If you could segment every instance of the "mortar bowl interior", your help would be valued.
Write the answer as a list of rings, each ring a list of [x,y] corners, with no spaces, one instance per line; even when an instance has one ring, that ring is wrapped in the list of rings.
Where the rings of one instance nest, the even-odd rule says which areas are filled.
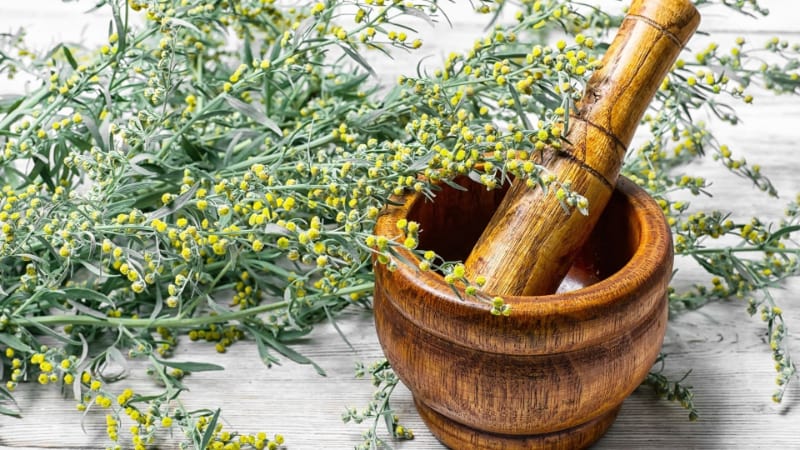
[[[409,205],[407,219],[419,222],[422,226],[419,248],[434,251],[448,261],[464,261],[505,194],[507,188],[494,190],[476,189],[473,183],[463,178],[455,181],[467,190],[446,187],[437,193],[435,200],[431,201],[420,198]],[[621,269],[635,252],[639,237],[639,227],[629,222],[631,205],[622,199],[623,193],[617,192],[616,197],[611,201],[589,240],[575,260],[572,267],[558,289],[559,293],[575,290],[595,283]]]

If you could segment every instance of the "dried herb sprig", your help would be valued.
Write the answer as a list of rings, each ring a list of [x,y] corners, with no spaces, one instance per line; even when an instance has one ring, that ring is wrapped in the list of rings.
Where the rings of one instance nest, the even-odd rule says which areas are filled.
[[[366,450],[391,446],[380,437],[379,427],[383,424],[389,432],[393,439],[402,440],[413,439],[414,435],[412,430],[400,424],[398,417],[391,408],[390,401],[391,396],[399,381],[386,359],[382,359],[367,366],[360,362],[356,364],[356,378],[363,378],[369,374],[372,383],[376,390],[367,406],[361,410],[354,408],[347,408],[342,415],[342,419],[345,423],[352,422],[358,424],[366,421],[370,422],[370,428],[363,433],[363,442],[354,448],[361,450]]]

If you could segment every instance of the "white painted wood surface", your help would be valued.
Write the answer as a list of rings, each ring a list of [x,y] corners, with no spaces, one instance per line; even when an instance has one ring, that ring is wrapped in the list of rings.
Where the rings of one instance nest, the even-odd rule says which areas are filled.
[[[626,401],[615,424],[595,449],[745,449],[800,448],[800,383],[797,379],[780,406],[771,402],[774,374],[762,324],[745,313],[745,303],[733,301],[713,304],[671,319],[664,348],[668,356],[667,372],[675,377],[691,370],[686,382],[693,385],[701,420],[690,423],[683,409],[655,397],[649,389],[639,389]],[[312,368],[287,362],[267,370],[258,360],[255,344],[244,342],[236,344],[224,355],[216,354],[209,344],[180,345],[175,359],[210,361],[226,366],[226,371],[194,374],[185,381],[191,390],[183,398],[188,407],[222,407],[226,426],[248,432],[284,433],[289,449],[346,449],[358,444],[364,425],[342,424],[340,416],[346,406],[365,406],[373,390],[369,382],[352,377],[355,361],[369,362],[382,357],[369,312],[354,310],[345,312],[337,322],[354,347],[350,349],[329,324],[323,324],[296,348],[327,370],[328,377],[319,377]],[[714,180],[713,198],[693,200],[695,205],[707,208],[722,207],[747,215],[779,216],[786,201],[800,191],[800,163],[796,144],[800,135],[800,106],[796,97],[759,97],[753,106],[741,110],[743,124],[736,128],[716,127],[719,139],[730,144],[735,152],[758,162],[783,194],[782,200],[768,200],[711,161],[697,165],[698,172]],[[17,396],[25,418],[18,420],[0,416],[0,449],[90,449],[105,448],[105,424],[102,415],[90,414],[84,421],[71,400],[62,398],[57,390],[20,385]],[[0,5],[0,33],[21,26],[29,27],[42,46],[60,39],[97,39],[105,33],[106,19],[78,14],[90,4],[33,1],[23,3],[4,1]],[[793,2],[769,0],[761,2],[774,11],[768,19],[753,21],[718,12],[705,15],[702,29],[712,34],[714,41],[730,42],[738,33],[760,42],[777,33],[793,42],[800,42],[800,32]],[[425,30],[426,48],[433,61],[453,49],[466,47],[481,30],[481,21],[450,6],[454,29]],[[429,433],[415,412],[409,392],[402,387],[392,401],[404,424],[414,429],[416,440],[392,444],[401,450],[430,450],[443,448]],[[795,280],[774,294],[785,310],[789,330],[796,332],[790,341],[796,353],[800,351],[800,280]],[[143,393],[154,388],[134,361],[131,378],[124,383]],[[682,261],[674,284],[686,285],[702,276],[702,271]],[[384,70],[390,80],[399,72],[413,70],[416,64],[405,57]],[[24,84],[0,80],[0,93],[24,89]],[[175,448],[180,436],[167,440],[158,448]],[[710,38],[699,36],[690,45],[697,49]]]

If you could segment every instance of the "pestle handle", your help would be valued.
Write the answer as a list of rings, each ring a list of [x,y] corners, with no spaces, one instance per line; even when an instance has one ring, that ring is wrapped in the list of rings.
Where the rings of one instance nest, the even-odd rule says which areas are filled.
[[[570,181],[572,189],[588,199],[590,212],[587,216],[575,211],[565,213],[558,202],[540,189],[527,187],[524,180],[515,180],[465,262],[467,276],[483,275],[487,280],[482,290],[492,295],[543,295],[555,292],[590,233],[613,192],[626,150],[644,113],[671,66],[699,24],[699,14],[689,0],[634,0],[617,34],[602,60],[601,67],[591,75],[582,98],[570,114],[569,130],[560,149],[546,149],[541,156],[542,162],[561,182]]]

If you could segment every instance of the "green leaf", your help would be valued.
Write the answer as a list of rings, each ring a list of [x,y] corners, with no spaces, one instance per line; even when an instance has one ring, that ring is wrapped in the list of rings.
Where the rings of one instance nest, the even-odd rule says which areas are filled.
[[[144,153],[139,153],[129,159],[128,162],[129,166],[133,172],[148,177],[154,177],[163,174],[163,170],[158,165],[147,162],[153,161],[157,161],[155,155]]]
[[[292,46],[296,47],[305,39],[307,34],[313,27],[316,23],[316,17],[310,16],[303,20],[299,25],[295,31]]]
[[[11,402],[18,409],[18,405],[16,401],[10,391],[3,386],[0,386],[0,397],[4,398]],[[20,412],[17,410],[13,410],[0,405],[0,414],[13,417],[20,418],[21,416]]]
[[[56,293],[59,293],[68,298],[78,300],[78,299],[93,300],[103,303],[112,303],[110,299],[104,294],[98,291],[84,288],[71,287],[69,288],[65,288],[59,291],[52,291]]]
[[[46,160],[42,160],[41,155],[33,154],[34,166],[32,170],[23,178],[28,179],[35,179],[37,176],[42,178],[42,181],[51,189],[55,189],[55,184],[51,176],[50,163]]]
[[[367,61],[362,58],[359,54],[349,47],[341,44],[339,45],[346,54],[357,63],[366,69],[374,78],[378,78],[377,74]]]
[[[23,324],[27,327],[34,328],[40,332],[48,335],[66,344],[71,345],[80,346],[81,342],[71,339],[67,336],[56,331],[48,327],[37,322],[31,321],[27,321],[23,319],[17,319],[19,323]]]
[[[265,366],[269,367],[273,364],[280,365],[280,360],[269,352],[269,346],[261,339],[256,339],[257,349],[262,362]]]
[[[167,19],[168,23],[174,25],[180,26],[188,29],[194,32],[199,35],[203,35],[203,32],[193,24],[187,21],[173,17]]]
[[[10,114],[19,107],[26,98],[25,96],[21,95],[4,95],[0,97],[0,111],[6,114]]]
[[[127,360],[120,350],[115,346],[110,346],[104,353],[102,359],[98,360],[97,372],[102,376],[102,378],[110,382],[118,381],[126,377],[128,372],[127,364]]]
[[[169,204],[162,207],[148,215],[147,222],[164,217],[175,212],[183,207],[188,201],[192,199],[199,186],[200,185],[196,184],[187,191],[179,196]]]
[[[180,362],[156,359],[157,362],[165,366],[181,370],[185,372],[219,371],[224,370],[224,367],[216,364],[199,362]]]
[[[28,353],[32,353],[36,351],[26,344],[17,337],[2,331],[0,334],[0,343],[4,344],[8,347],[10,347],[16,350],[21,351]]]
[[[709,263],[705,258],[698,256],[693,257],[697,263],[705,270],[710,273],[714,275],[722,275],[719,270],[715,268],[713,264]]]
[[[345,96],[355,95],[359,88],[370,75],[362,72],[361,74],[348,77],[347,81],[336,80],[338,81],[328,80],[323,84],[326,91],[336,95]],[[371,124],[371,120],[365,117],[364,121],[364,125]]]
[[[424,21],[433,27],[435,24],[434,20],[426,13],[416,8],[412,7],[402,7],[401,9],[404,14],[412,16],[420,19]],[[497,8],[499,12],[503,8]]]
[[[251,36],[249,32],[245,32],[243,41],[242,46],[243,55],[242,62],[248,66],[252,66],[253,60],[252,43]]]
[[[1,405],[0,406],[0,414],[3,415],[17,418],[21,418],[22,417],[20,412],[7,408]]]
[[[456,183],[451,180],[446,179],[442,179],[441,181],[448,186],[454,189],[461,191],[468,191],[468,189]]]
[[[276,40],[272,47],[269,58],[270,62],[273,62],[278,59],[279,55],[281,54],[281,50],[282,48],[279,41]]]
[[[9,400],[14,401],[14,398],[10,391],[3,385],[0,385],[0,396]]]
[[[294,362],[300,364],[308,364],[312,366],[320,376],[326,376],[325,371],[319,366],[311,360],[297,352],[273,337],[265,333],[256,335],[257,339],[261,340],[263,339],[265,343],[280,353]]]
[[[221,410],[217,409],[214,413],[211,420],[207,424],[206,428],[199,446],[197,447],[200,449],[206,449],[208,446],[214,434]]]
[[[787,226],[781,228],[770,235],[766,244],[770,244],[776,242],[785,236],[797,231],[800,231],[800,225],[793,225]]]
[[[754,286],[758,288],[764,286],[757,278],[754,274],[752,270],[743,263],[739,258],[729,254],[728,256],[731,261],[739,273],[746,281],[750,283]],[[709,270],[712,274],[716,274],[715,273]]]
[[[355,351],[355,347],[350,343],[346,336],[340,328],[333,315],[327,306],[322,307],[329,321],[337,332],[342,340],[344,341],[351,350]]]
[[[533,130],[533,127],[529,120],[527,115],[522,109],[520,100],[517,92],[512,83],[508,83],[508,88],[514,102],[514,106],[518,116],[527,130]]]
[[[256,123],[264,126],[275,133],[279,136],[282,136],[282,130],[275,121],[267,117],[265,113],[259,110],[254,106],[229,95],[225,95],[224,99],[230,106],[236,109],[241,113],[248,117]]]
[[[388,402],[389,404],[388,398],[386,401],[385,409],[379,413],[383,416],[386,428],[388,432],[395,436],[396,424],[394,418],[395,416],[393,412],[390,408]]]
[[[92,145],[90,140],[86,139],[86,135],[79,135],[71,133],[64,133],[66,139],[79,149],[86,151],[90,149]],[[85,126],[89,122],[88,119],[84,123]]]
[[[62,43],[61,47],[66,58],[73,70],[77,69],[78,65],[76,61],[68,47]]]
[[[93,264],[88,261],[82,260],[80,262],[88,271],[94,275],[99,278],[118,277],[120,276],[118,275],[107,272],[101,267],[98,265]]]
[[[204,146],[198,145],[186,138],[184,134],[181,137],[181,144],[187,156],[194,162],[198,162],[206,160],[214,166],[216,166],[219,159],[213,149]]]
[[[127,42],[128,30],[126,25],[127,23],[127,16],[123,21],[118,2],[109,2],[112,8],[113,18],[119,38],[117,55],[124,54],[127,47]],[[127,7],[126,12],[127,14]]]

